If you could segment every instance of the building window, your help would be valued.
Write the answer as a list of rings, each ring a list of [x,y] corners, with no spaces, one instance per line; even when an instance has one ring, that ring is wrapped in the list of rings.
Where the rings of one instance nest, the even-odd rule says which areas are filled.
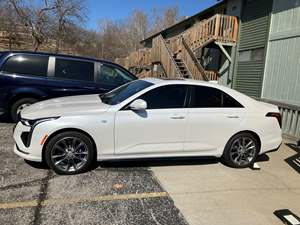
[[[255,61],[259,61],[263,60],[264,56],[264,48],[257,48],[259,49],[255,49],[240,51],[239,53],[239,57],[238,61],[240,62]]]

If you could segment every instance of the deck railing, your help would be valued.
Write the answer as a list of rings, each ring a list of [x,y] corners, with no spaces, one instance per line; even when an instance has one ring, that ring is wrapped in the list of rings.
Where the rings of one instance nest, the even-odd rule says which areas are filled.
[[[151,54],[152,62],[159,62],[162,64],[166,74],[168,74],[169,79],[170,78],[176,78],[180,77],[180,72],[178,67],[174,60],[173,56],[168,47],[167,44],[161,35],[159,35],[153,39],[152,45],[152,49]]]
[[[188,44],[193,50],[203,45],[203,43],[212,39],[224,42],[231,42],[235,43],[237,39],[238,26],[238,22],[236,17],[232,16],[216,14],[216,15],[206,20],[200,22],[186,31],[181,35],[186,39]]]

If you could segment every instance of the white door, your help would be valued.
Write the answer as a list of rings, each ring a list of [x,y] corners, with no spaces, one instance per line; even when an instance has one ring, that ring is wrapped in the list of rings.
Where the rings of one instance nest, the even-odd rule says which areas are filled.
[[[240,126],[242,126],[244,118],[244,109],[242,105],[225,93],[218,89],[202,86],[194,86],[192,97],[191,105],[188,111],[188,120],[186,141],[184,147],[184,151],[189,152],[189,151],[202,153],[204,155],[212,155],[221,154],[223,150],[219,146],[224,146],[231,136],[237,132]]]
[[[186,105],[187,89],[185,85],[167,85],[153,89],[139,97],[147,102],[147,109],[143,111],[133,111],[126,108],[116,112],[115,121],[115,154],[155,154],[183,152],[183,146],[187,123],[187,109],[183,107]]]

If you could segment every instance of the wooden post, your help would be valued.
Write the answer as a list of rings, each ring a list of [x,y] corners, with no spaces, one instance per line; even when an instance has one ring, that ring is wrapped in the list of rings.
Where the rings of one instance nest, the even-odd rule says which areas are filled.
[[[237,41],[238,27],[238,21],[236,17],[234,17],[233,20],[234,20],[234,24],[233,37],[232,38],[235,43]]]
[[[218,14],[217,13],[216,17],[215,30],[214,35],[216,38],[219,34],[220,24],[220,15]]]

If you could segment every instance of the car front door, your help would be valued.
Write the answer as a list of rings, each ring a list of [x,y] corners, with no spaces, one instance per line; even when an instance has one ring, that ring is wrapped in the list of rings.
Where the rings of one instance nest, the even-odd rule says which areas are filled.
[[[116,112],[115,123],[115,154],[146,154],[151,155],[166,153],[174,153],[183,152],[183,145],[185,137],[185,133],[187,124],[187,110],[185,107],[187,100],[187,87],[184,85],[168,85],[155,88],[138,97],[138,99],[142,99],[147,102],[147,109],[143,111],[134,111],[126,107]]]
[[[188,120],[186,140],[184,147],[184,152],[196,152],[203,153],[203,155],[216,154],[216,152],[222,152],[224,149],[218,149],[219,146],[224,146],[229,139],[238,129],[243,123],[245,109],[240,103],[224,92],[218,89],[211,87],[196,85],[191,87],[191,101],[188,110]]]

